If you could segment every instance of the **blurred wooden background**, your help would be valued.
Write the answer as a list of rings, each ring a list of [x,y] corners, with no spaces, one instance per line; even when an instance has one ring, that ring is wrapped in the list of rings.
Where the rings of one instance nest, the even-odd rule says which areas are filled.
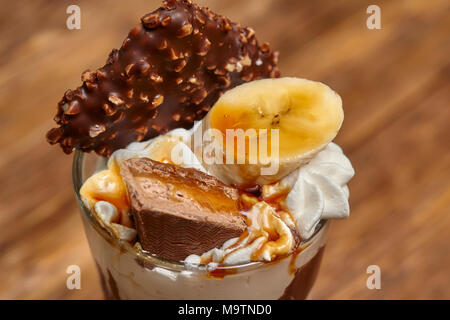
[[[323,81],[340,93],[344,102],[346,121],[337,140],[354,164],[357,174],[351,184],[351,219],[333,223],[323,263],[314,292],[316,298],[347,299],[450,298],[450,126],[449,41],[450,19],[449,0],[386,0],[382,1],[350,0],[226,0],[197,1],[255,29],[260,41],[268,41],[281,52],[280,67],[283,74]],[[81,71],[102,66],[112,47],[119,47],[128,31],[144,13],[151,11],[160,3],[156,0],[102,1],[53,1],[36,0],[2,2],[0,19],[0,298],[77,299],[102,298],[96,270],[90,254],[73,194],[70,174],[72,157],[63,154],[58,147],[49,147],[43,135],[51,127],[56,105],[65,90],[79,86]],[[66,6],[77,3],[82,9],[82,30],[66,30]],[[82,271],[82,290],[66,290],[66,266],[78,264]],[[366,289],[366,268],[373,264],[381,266],[382,290]],[[368,30],[366,9],[371,3],[381,6],[382,30]]]

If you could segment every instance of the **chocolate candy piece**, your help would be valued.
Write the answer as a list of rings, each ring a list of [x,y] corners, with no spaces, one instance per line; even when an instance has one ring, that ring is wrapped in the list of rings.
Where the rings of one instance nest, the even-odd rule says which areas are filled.
[[[272,52],[267,44],[259,45],[251,28],[244,28],[228,19],[196,5],[187,0],[168,0],[157,10],[142,17],[141,23],[132,29],[119,50],[114,49],[110,54],[105,66],[95,71],[85,71],[82,75],[83,85],[75,90],[68,90],[59,103],[55,120],[59,126],[50,130],[47,134],[47,140],[52,144],[59,143],[65,153],[71,153],[75,147],[84,151],[95,150],[99,155],[108,156],[117,149],[126,147],[130,142],[145,140],[179,127],[190,128],[195,120],[201,120],[223,92],[244,82],[262,78],[280,76],[277,68],[278,52]]]
[[[190,254],[201,254],[215,247],[219,247],[227,240],[241,235],[247,227],[244,219],[239,210],[237,189],[225,185],[215,178],[194,169],[188,169],[143,158],[126,160],[121,166],[121,173],[129,192],[131,206],[139,241],[145,251],[173,260],[183,260]]]

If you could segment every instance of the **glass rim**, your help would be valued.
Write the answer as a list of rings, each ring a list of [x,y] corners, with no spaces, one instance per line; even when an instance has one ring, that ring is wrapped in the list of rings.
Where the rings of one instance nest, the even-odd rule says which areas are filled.
[[[90,209],[86,207],[81,198],[79,191],[84,181],[82,181],[83,161],[86,153],[77,149],[74,153],[72,168],[72,179],[75,196],[83,214],[87,219],[92,227],[110,244],[117,248],[122,252],[124,251],[131,254],[137,258],[140,262],[147,263],[155,267],[160,267],[174,271],[198,271],[202,272],[207,271],[212,267],[207,264],[193,264],[182,261],[175,261],[153,254],[145,252],[139,249],[127,242],[119,239],[106,230],[93,215]],[[254,261],[240,264],[230,265],[217,265],[213,269],[218,270],[254,269],[268,264],[277,262],[279,259],[270,262]],[[307,249],[318,237],[319,233],[323,230],[325,226],[329,224],[327,220],[322,219],[316,227],[313,234],[306,240],[302,240],[298,246]],[[280,258],[280,260],[291,257],[296,251],[284,257]],[[301,255],[302,250],[297,255]]]

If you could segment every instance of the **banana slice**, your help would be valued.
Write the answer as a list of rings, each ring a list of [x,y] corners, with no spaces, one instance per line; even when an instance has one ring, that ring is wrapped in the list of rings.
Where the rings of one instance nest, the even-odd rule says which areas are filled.
[[[228,91],[218,100],[197,129],[203,137],[201,147],[203,163],[206,169],[226,183],[242,186],[271,183],[279,180],[310,160],[334,138],[340,129],[344,116],[340,96],[327,86],[319,82],[296,78],[281,78],[277,79],[266,79],[249,82]],[[198,146],[194,146],[195,152],[199,152]],[[196,131],[194,135],[200,135]]]

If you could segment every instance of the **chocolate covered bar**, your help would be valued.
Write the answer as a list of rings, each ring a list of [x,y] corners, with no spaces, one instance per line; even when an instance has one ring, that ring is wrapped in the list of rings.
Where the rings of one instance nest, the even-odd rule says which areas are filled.
[[[245,220],[239,211],[238,192],[235,188],[225,185],[215,178],[194,169],[188,169],[143,158],[125,160],[121,166],[121,173],[129,192],[132,213],[138,234],[138,239],[145,251],[173,260],[182,260],[191,254],[200,255],[213,248],[219,247],[227,240],[241,235],[246,228]]]
[[[223,92],[244,82],[262,78],[280,76],[277,68],[278,52],[272,52],[267,43],[259,45],[252,28],[244,28],[225,17],[216,14],[206,8],[201,8],[187,0],[167,0],[155,11],[142,17],[140,23],[130,31],[121,48],[110,53],[105,66],[95,71],[85,71],[82,76],[83,85],[74,90],[68,90],[59,103],[57,113],[54,119],[59,126],[50,130],[47,134],[47,141],[52,144],[59,143],[65,153],[71,153],[75,147],[85,152],[93,150],[103,156],[108,156],[117,149],[126,147],[130,142],[145,140],[179,127],[190,128],[196,120],[202,119]]]

